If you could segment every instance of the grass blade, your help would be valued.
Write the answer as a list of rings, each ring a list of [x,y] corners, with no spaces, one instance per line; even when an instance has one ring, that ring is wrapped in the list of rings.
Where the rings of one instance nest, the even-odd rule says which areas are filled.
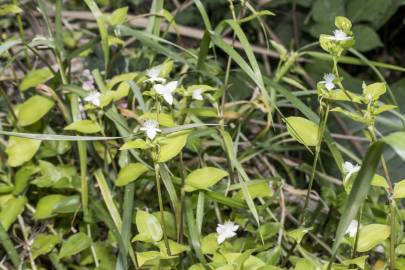
[[[122,221],[117,208],[116,207],[111,193],[107,183],[101,170],[99,169],[93,173],[96,179],[100,189],[103,199],[112,218],[114,222],[114,223],[120,232],[122,231]]]

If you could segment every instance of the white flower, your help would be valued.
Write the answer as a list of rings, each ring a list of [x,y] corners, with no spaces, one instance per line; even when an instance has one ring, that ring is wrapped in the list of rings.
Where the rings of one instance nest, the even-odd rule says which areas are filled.
[[[348,40],[353,38],[349,36],[346,33],[341,30],[337,29],[338,30],[334,30],[333,33],[334,34],[333,39],[336,41],[343,41]]]
[[[235,225],[233,222],[228,220],[223,224],[218,224],[216,229],[218,236],[217,235],[217,240],[218,244],[220,244],[225,241],[225,239],[231,238],[237,235],[235,233],[239,227],[239,225]]]
[[[164,78],[160,77],[159,77],[161,70],[159,66],[157,66],[150,69],[146,70],[146,74],[149,79],[145,80],[153,83],[157,82],[160,83],[164,83],[167,81]]]
[[[344,177],[344,182],[346,182],[351,176],[353,174],[359,171],[360,170],[360,166],[356,164],[357,165],[354,165],[351,163],[347,161],[343,164],[343,170],[346,174],[345,179]]]
[[[335,88],[335,85],[333,81],[336,79],[335,75],[331,73],[325,73],[323,79],[325,80],[321,81],[321,83],[325,83],[324,84],[327,90],[329,90],[329,91]]]
[[[101,94],[100,93],[96,91],[91,91],[89,95],[84,98],[84,100],[91,103],[96,106],[100,106],[100,98]]]
[[[192,94],[192,98],[195,100],[203,100],[202,91],[199,89],[195,90]]]
[[[347,229],[345,233],[346,235],[347,233],[350,237],[354,237],[356,235],[357,231],[358,224],[357,220],[352,220]]]
[[[164,85],[162,84],[158,84],[154,85],[154,89],[158,94],[162,95],[164,99],[168,104],[172,105],[173,101],[173,93],[177,87],[177,81],[173,81]]]
[[[158,128],[159,126],[158,122],[153,120],[147,120],[143,123],[143,127],[140,128],[140,130],[145,131],[146,134],[148,138],[152,140],[156,137],[157,133],[162,131]]]

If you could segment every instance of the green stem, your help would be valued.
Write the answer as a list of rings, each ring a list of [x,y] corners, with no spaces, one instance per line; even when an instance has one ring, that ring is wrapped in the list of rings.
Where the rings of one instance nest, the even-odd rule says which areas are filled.
[[[315,155],[312,168],[310,177],[309,184],[305,200],[303,211],[301,217],[300,224],[305,224],[306,222],[307,208],[308,208],[309,200],[312,189],[314,179],[317,165],[320,153],[323,138],[326,127],[329,111],[329,105],[330,104],[326,103],[326,108],[321,107],[321,119],[318,130],[317,141],[317,145],[315,151]]]
[[[87,223],[90,217],[88,207],[88,196],[87,173],[87,147],[86,142],[82,141],[78,141],[77,144],[79,157],[80,167],[81,190],[81,199],[83,210],[84,219]],[[72,117],[73,121],[80,120],[80,114],[78,96],[75,94],[71,94],[70,99]]]
[[[162,225],[163,229],[164,241],[166,249],[168,255],[171,256],[170,248],[168,240],[167,233],[166,225],[164,215],[164,210],[162,194],[161,189],[160,170],[160,167],[158,163],[156,162],[154,163],[156,182],[157,191],[158,193],[159,209],[161,217]]]

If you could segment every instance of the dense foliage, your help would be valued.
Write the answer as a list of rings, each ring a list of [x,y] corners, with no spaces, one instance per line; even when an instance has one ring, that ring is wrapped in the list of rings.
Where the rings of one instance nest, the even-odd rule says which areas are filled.
[[[405,236],[403,232],[405,187],[405,95],[404,0],[275,0],[271,1],[195,0],[134,0],[34,1],[1,1],[0,81],[0,269],[214,269],[231,270],[405,269]]]

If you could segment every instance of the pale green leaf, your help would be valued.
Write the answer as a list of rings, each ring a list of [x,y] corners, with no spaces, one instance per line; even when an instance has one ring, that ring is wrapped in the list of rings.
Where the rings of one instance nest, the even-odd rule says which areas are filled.
[[[371,224],[360,228],[359,232],[357,250],[359,252],[366,252],[372,249],[379,244],[385,240],[390,236],[390,226],[381,224]]]
[[[73,235],[68,238],[63,244],[60,251],[59,256],[58,254],[59,259],[65,258],[66,257],[70,257],[88,248],[91,244],[91,239],[85,234],[81,232],[78,233]]]
[[[0,213],[0,223],[6,231],[10,228],[11,225],[15,222],[17,218],[24,210],[25,205],[27,201],[27,197],[21,196],[23,197],[13,198],[9,199],[3,206],[2,204],[2,210]]]
[[[25,91],[32,87],[34,87],[47,81],[53,77],[53,74],[49,68],[41,68],[43,69],[39,69],[33,70],[27,73],[24,78],[21,82],[19,87],[21,91]]]
[[[293,117],[287,117],[286,119],[287,129],[291,136],[299,142],[307,146],[316,146],[318,142],[318,125],[315,123],[305,118],[292,116]]]
[[[394,187],[393,196],[396,200],[397,199],[405,198],[405,179],[404,179],[400,181],[396,183],[395,183]]]
[[[122,186],[134,181],[140,177],[143,174],[148,171],[148,167],[145,165],[141,163],[130,163],[120,170],[118,177],[115,183],[118,186]]]
[[[169,160],[173,158],[179,154],[186,144],[188,136],[190,132],[190,130],[185,130],[183,131],[175,132],[170,134],[165,137],[162,137],[158,138],[157,142],[159,145],[159,153],[157,159],[157,161],[161,163]]]
[[[19,166],[28,161],[31,160],[40,147],[41,141],[39,140],[30,139],[11,136],[9,140],[6,150],[8,156],[8,160],[7,162],[8,166],[15,167]]]
[[[98,123],[92,120],[86,120],[88,119],[84,120],[79,120],[72,123],[65,127],[64,130],[78,131],[79,132],[86,134],[90,134],[97,133],[101,131],[101,128]]]
[[[163,236],[163,231],[160,223],[158,219],[153,215],[147,212],[140,210],[138,210],[136,214],[136,224],[138,231],[139,234],[135,236],[132,240],[133,241],[153,242],[157,242],[161,240]]]
[[[61,238],[57,235],[52,235],[43,233],[39,233],[36,237],[31,247],[31,250],[33,258],[34,259],[41,255],[48,253],[53,250],[54,247],[61,242]]]
[[[185,188],[186,191],[189,192],[199,189],[205,189],[205,190],[214,185],[219,181],[225,177],[228,176],[228,172],[214,167],[204,167],[206,168],[197,169],[192,172],[186,177],[185,182],[186,185]]]
[[[27,100],[22,104],[18,108],[18,124],[21,126],[27,126],[32,124],[36,122],[42,118],[54,105],[54,101],[51,99],[43,96],[35,95]]]

